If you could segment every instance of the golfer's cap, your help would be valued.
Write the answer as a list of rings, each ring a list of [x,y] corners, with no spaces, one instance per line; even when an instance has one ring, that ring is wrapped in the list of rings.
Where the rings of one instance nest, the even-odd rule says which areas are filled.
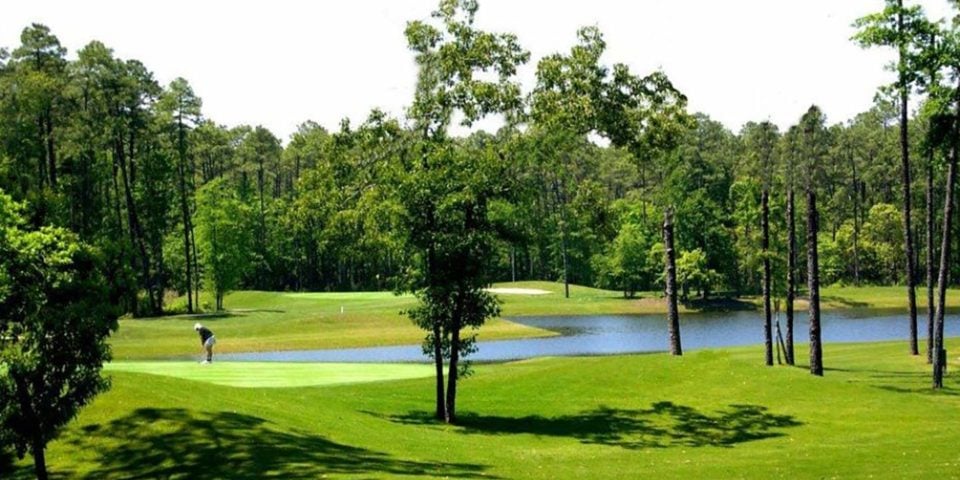
[[[202,327],[203,326],[199,323],[196,323],[194,326],[194,330],[200,330]]]

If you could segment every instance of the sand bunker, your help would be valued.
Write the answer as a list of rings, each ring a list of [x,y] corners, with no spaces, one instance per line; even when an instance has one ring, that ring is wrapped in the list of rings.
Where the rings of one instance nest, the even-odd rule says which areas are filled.
[[[496,294],[506,294],[529,295],[542,295],[552,293],[545,290],[540,289],[524,288],[487,288],[486,291]]]

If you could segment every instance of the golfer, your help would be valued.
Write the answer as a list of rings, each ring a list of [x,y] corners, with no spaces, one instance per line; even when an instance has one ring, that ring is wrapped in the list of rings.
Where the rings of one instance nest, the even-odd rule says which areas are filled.
[[[199,323],[194,324],[194,330],[198,332],[203,349],[204,348],[206,355],[206,359],[203,363],[208,364],[212,362],[213,348],[216,342],[216,339],[212,331]]]

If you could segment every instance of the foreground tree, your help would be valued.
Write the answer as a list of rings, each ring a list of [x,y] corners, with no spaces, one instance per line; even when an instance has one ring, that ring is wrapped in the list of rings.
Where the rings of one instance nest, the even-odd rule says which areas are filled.
[[[410,317],[428,333],[424,350],[434,358],[437,374],[436,416],[449,423],[456,422],[455,399],[461,358],[472,351],[472,343],[461,336],[461,329],[480,326],[487,317],[498,313],[494,299],[482,289],[486,279],[485,263],[491,250],[491,228],[487,214],[487,204],[497,193],[497,182],[504,181],[493,162],[493,171],[487,168],[498,155],[480,155],[464,153],[446,134],[455,112],[463,116],[462,124],[468,126],[489,113],[519,111],[519,85],[513,80],[517,66],[527,61],[530,55],[520,47],[514,35],[483,32],[473,27],[478,5],[475,0],[442,0],[432,16],[439,22],[410,21],[405,31],[409,47],[416,55],[418,78],[414,101],[409,113],[417,136],[415,152],[403,167],[408,172],[401,187],[401,201],[406,210],[410,243],[423,254],[423,269],[410,286],[416,293],[421,305],[411,310]],[[448,387],[444,395],[443,362],[446,353],[449,357]]]
[[[937,61],[947,68],[957,83],[954,87],[933,85],[931,89],[931,101],[936,102],[934,108],[936,112],[931,123],[932,136],[935,144],[945,145],[949,151],[943,207],[939,268],[937,285],[932,354],[932,385],[934,389],[942,389],[946,363],[946,353],[944,349],[944,325],[946,291],[949,280],[949,262],[951,250],[955,196],[955,184],[957,180],[958,159],[960,144],[960,35],[955,18],[954,27],[944,33],[942,56],[937,54]]]
[[[900,117],[901,183],[903,202],[903,222],[905,262],[905,275],[908,297],[911,355],[918,355],[916,291],[916,262],[911,214],[911,171],[909,155],[908,116],[908,101],[911,88],[916,82],[916,73],[910,67],[911,44],[913,38],[928,30],[930,25],[919,6],[905,8],[902,0],[887,0],[884,10],[858,19],[854,25],[861,30],[853,37],[863,47],[878,46],[886,46],[898,49],[897,78],[894,87],[899,97]]]
[[[665,268],[665,294],[667,305],[668,327],[671,355],[682,355],[682,350],[679,321],[677,291],[677,276],[676,255],[674,241],[673,212],[668,209],[665,213],[665,217],[663,225],[664,256]]]
[[[22,458],[27,451],[33,456],[37,480],[44,480],[48,477],[45,456],[45,447],[77,412],[110,384],[99,374],[104,363],[110,359],[107,337],[117,328],[116,315],[111,306],[106,282],[100,271],[100,259],[96,251],[78,241],[75,235],[64,229],[48,227],[28,232],[20,229],[19,205],[0,191],[0,366],[0,438],[6,435],[12,438],[17,454]]]
[[[827,133],[824,116],[818,107],[812,106],[800,120],[801,151],[804,156],[805,170],[806,219],[808,300],[809,304],[810,370],[813,375],[822,376],[823,370],[820,307],[820,277],[818,251],[819,220],[817,206],[817,189],[818,173],[827,145]]]
[[[760,179],[762,188],[761,197],[761,251],[763,267],[762,292],[763,298],[764,317],[765,363],[769,366],[773,366],[773,347],[771,297],[772,271],[770,255],[769,195],[772,182],[774,154],[778,136],[777,127],[769,122],[763,122],[759,124],[749,124],[745,127],[743,136],[746,144],[751,167]]]

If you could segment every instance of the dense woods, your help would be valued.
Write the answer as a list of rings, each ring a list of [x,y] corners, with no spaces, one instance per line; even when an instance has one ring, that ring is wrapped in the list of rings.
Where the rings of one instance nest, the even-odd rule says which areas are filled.
[[[226,127],[203,115],[201,98],[183,78],[159,86],[149,68],[136,60],[116,58],[108,47],[95,41],[70,55],[46,27],[32,24],[23,31],[22,45],[11,47],[0,72],[0,187],[16,200],[25,202],[30,226],[62,225],[110,254],[114,294],[135,316],[164,313],[171,292],[189,297],[185,308],[217,308],[216,298],[194,294],[242,288],[278,290],[364,290],[400,288],[418,260],[403,231],[409,210],[401,193],[412,157],[419,156],[428,125],[374,111],[359,125],[345,120],[334,132],[307,120],[285,142],[261,126]],[[639,78],[620,65],[599,64],[604,39],[597,29],[583,29],[571,51],[541,59],[534,92],[515,92],[517,102],[500,131],[449,139],[450,146],[484,163],[509,194],[490,202],[488,212],[497,233],[486,260],[491,271],[487,281],[545,279],[617,289],[629,296],[662,289],[662,208],[675,207],[678,288],[684,300],[719,294],[759,294],[763,291],[765,264],[769,264],[772,294],[787,294],[788,192],[803,195],[806,156],[799,129],[780,130],[761,119],[733,132],[704,113],[682,114],[684,100],[661,71]],[[822,284],[906,284],[898,113],[896,98],[880,95],[874,107],[852,119],[828,119],[815,186],[820,206],[819,240]],[[947,151],[929,146],[929,107],[909,120],[914,218],[941,217]],[[921,222],[913,222],[916,264],[924,270],[933,238]],[[479,113],[491,106],[477,102],[464,106]],[[957,279],[957,248],[948,263]],[[805,239],[804,222],[797,222],[796,235]],[[805,284],[805,272],[799,271],[796,284]],[[792,211],[803,215],[802,201]],[[640,132],[630,122],[648,126]]]

